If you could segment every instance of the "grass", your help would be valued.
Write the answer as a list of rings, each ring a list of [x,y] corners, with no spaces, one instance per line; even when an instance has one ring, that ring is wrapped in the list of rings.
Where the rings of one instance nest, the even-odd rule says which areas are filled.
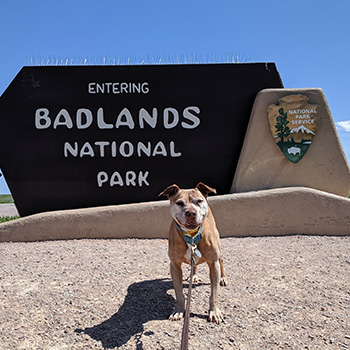
[[[2,223],[18,219],[21,217],[17,216],[0,216],[0,223]]]
[[[0,204],[13,203],[14,203],[14,201],[12,195],[8,194],[0,194]]]

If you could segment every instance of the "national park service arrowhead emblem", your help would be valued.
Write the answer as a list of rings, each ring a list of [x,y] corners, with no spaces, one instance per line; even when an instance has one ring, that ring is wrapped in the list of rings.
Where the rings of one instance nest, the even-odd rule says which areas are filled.
[[[294,163],[299,162],[309,149],[317,130],[318,116],[319,105],[312,105],[308,103],[309,98],[306,96],[298,94],[299,95],[290,95],[283,97],[278,100],[279,104],[277,105],[273,104],[267,107],[270,128],[273,137],[277,145],[288,160]]]

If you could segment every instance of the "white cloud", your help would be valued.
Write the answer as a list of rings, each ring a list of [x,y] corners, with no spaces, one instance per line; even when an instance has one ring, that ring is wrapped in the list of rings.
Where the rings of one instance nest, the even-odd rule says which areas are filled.
[[[343,121],[337,122],[335,123],[338,130],[341,131],[350,132],[350,120],[346,120],[348,121]]]

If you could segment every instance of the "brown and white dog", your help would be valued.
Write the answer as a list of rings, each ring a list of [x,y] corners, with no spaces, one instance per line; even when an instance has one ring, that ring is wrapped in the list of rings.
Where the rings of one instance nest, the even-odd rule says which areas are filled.
[[[170,226],[168,243],[169,247],[168,252],[170,259],[170,269],[176,296],[176,306],[169,318],[172,320],[179,320],[183,318],[185,307],[185,301],[183,291],[182,263],[191,264],[191,251],[189,242],[193,236],[197,246],[195,258],[193,282],[198,282],[197,269],[198,265],[205,262],[208,264],[210,270],[211,292],[209,310],[209,321],[219,323],[223,320],[223,316],[218,306],[218,293],[219,285],[227,285],[226,279],[223,266],[219,233],[216,227],[215,221],[206,199],[209,193],[216,193],[216,190],[200,182],[195,189],[181,189],[175,184],[164,190],[159,196],[164,195],[170,199],[170,210],[173,220]]]

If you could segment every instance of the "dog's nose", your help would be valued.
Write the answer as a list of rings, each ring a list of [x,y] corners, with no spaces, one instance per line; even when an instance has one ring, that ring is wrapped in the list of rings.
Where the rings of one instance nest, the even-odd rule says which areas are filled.
[[[196,216],[196,212],[194,211],[187,211],[186,214],[187,217],[191,218],[195,218]]]

